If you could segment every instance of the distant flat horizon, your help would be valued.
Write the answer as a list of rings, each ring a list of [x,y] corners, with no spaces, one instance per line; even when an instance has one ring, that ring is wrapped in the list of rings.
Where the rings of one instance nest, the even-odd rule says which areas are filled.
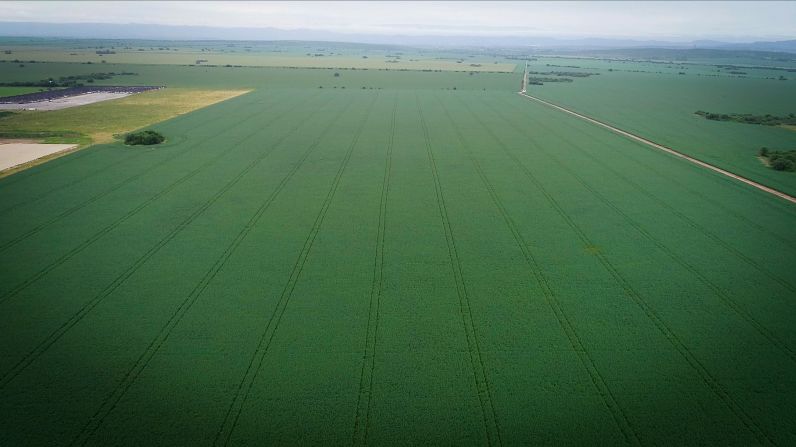
[[[561,48],[573,47],[598,49],[654,47],[681,49],[697,48],[714,49],[740,49],[764,51],[796,52],[796,39],[766,40],[762,37],[743,40],[722,40],[718,38],[710,39],[674,40],[647,38],[598,37],[526,36],[507,35],[483,36],[451,35],[391,35],[348,33],[303,29],[292,30],[267,27],[239,27],[183,26],[137,23],[112,24],[108,23],[64,23],[0,21],[0,37],[104,39],[181,40],[195,41],[208,40],[291,41],[337,42],[384,45],[509,47],[538,47]]]
[[[502,37],[608,38],[614,39],[683,41],[708,39],[735,42],[786,40],[796,38],[796,2],[703,1],[659,2],[606,1],[602,2],[364,2],[147,2],[74,1],[70,2],[18,2],[0,2],[0,16],[7,22],[34,22],[56,24],[140,24],[168,26],[208,27],[232,29],[271,29],[283,32],[322,33],[377,36]]]

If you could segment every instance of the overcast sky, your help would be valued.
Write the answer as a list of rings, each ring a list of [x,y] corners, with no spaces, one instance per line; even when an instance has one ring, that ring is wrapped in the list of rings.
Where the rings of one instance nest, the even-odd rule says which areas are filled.
[[[446,2],[95,2],[4,2],[0,4],[0,21],[83,22],[108,23],[143,23],[173,25],[198,25],[232,27],[270,27],[286,29],[310,29],[352,33],[420,35],[513,35],[567,37],[625,37],[655,39],[685,39],[716,38],[743,40],[759,38],[774,39],[796,39],[796,1],[766,2]]]

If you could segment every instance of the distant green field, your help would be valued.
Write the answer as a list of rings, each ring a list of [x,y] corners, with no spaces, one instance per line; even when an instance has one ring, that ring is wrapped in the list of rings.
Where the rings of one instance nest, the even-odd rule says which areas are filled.
[[[530,87],[529,93],[651,139],[728,170],[781,190],[792,195],[796,194],[796,174],[775,171],[763,165],[757,157],[759,149],[763,147],[785,150],[796,148],[796,132],[782,127],[764,126],[706,120],[694,113],[699,110],[726,113],[786,115],[796,112],[796,78],[789,81],[727,77],[712,77],[687,75],[601,71],[600,75],[582,79],[566,85],[552,84]]]
[[[145,150],[114,144],[96,146],[0,180],[0,320],[0,442],[4,444],[278,444],[585,444],[597,439],[606,444],[793,444],[796,440],[794,369],[796,342],[792,266],[796,258],[796,207],[512,94],[477,91],[264,89],[153,126],[171,142]]]
[[[520,75],[511,73],[436,72],[360,69],[313,69],[309,68],[283,69],[267,67],[219,67],[164,65],[106,64],[52,63],[25,64],[23,68],[13,63],[0,63],[0,82],[34,81],[54,77],[102,72],[133,73],[138,75],[115,76],[111,79],[97,81],[95,85],[163,85],[172,87],[211,88],[227,89],[232,88],[317,88],[321,85],[325,88],[342,87],[360,89],[364,87],[405,89],[409,88],[464,89],[517,91]]]
[[[272,50],[244,48],[219,48],[216,44],[209,48],[182,48],[136,46],[132,47],[101,46],[91,47],[80,46],[76,48],[43,46],[27,47],[4,45],[0,38],[0,47],[12,53],[5,55],[0,54],[0,59],[17,63],[44,62],[70,62],[103,65],[107,63],[126,64],[183,65],[237,65],[259,67],[388,69],[393,70],[428,70],[478,72],[513,72],[516,63],[484,57],[445,56],[437,54],[406,53],[402,51],[360,51],[343,50],[339,52],[332,49],[322,48],[301,48],[297,46],[284,50]]]
[[[40,88],[36,87],[6,87],[0,86],[0,97],[3,97],[19,95],[37,92],[41,90]]]

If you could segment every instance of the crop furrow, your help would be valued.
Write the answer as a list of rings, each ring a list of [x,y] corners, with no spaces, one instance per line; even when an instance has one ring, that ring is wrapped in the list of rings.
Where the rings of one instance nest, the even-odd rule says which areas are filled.
[[[176,152],[138,173],[129,177],[107,190],[97,194],[31,229],[12,239],[0,245],[0,253],[43,230],[43,229],[76,212],[85,207],[131,183],[149,173],[163,167],[167,163],[183,155],[193,153],[189,148],[180,152]],[[239,128],[258,117],[258,115],[253,114],[243,120],[231,129]],[[202,144],[209,145],[212,139]],[[219,134],[213,138],[220,138]]]
[[[658,197],[651,193],[635,182],[629,179],[594,156],[586,154],[592,159],[632,185],[640,192],[652,200],[664,207],[694,229],[720,245],[726,250],[756,270],[762,273],[791,292],[796,293],[796,287],[787,280],[781,278],[722,239],[713,232],[699,224]],[[731,180],[727,179],[726,182],[750,193],[754,193],[756,191],[744,187]],[[646,164],[630,157],[633,161],[642,166],[655,172],[660,173],[654,170]],[[576,130],[585,136],[585,132],[581,129]],[[588,138],[593,138],[590,134]]]
[[[143,202],[115,221],[106,226],[74,248],[37,272],[33,275],[20,283],[12,289],[0,296],[0,305],[34,283],[50,272],[70,259],[133,216],[178,186],[191,178],[200,172],[205,168],[212,165],[228,156],[233,150],[251,137],[245,137],[231,143],[228,148],[187,174],[177,180]],[[266,124],[266,128],[271,127],[274,123],[279,122],[280,117]]]
[[[214,439],[214,445],[223,444],[227,446],[236,427],[254,383],[264,362],[266,355],[288,305],[317,235],[336,192],[353,152],[367,121],[374,103],[378,96],[378,93],[372,101],[344,156],[325,199],[301,250],[275,308],[260,338],[244,375],[237,388],[229,409]]]
[[[466,152],[469,159],[473,164],[492,201],[511,233],[518,247],[521,251],[532,275],[541,288],[547,304],[553,312],[559,325],[568,338],[571,347],[588,373],[592,382],[626,441],[631,444],[641,444],[637,434],[630,423],[624,411],[618,403],[587,349],[582,342],[573,324],[564,311],[543,270],[531,251],[527,242],[506,209],[492,184],[484,172],[479,162],[473,155],[471,150],[467,149]],[[442,105],[446,115],[456,133],[460,147],[469,148],[468,144],[461,134],[460,128],[451,117],[447,109]],[[465,102],[465,107],[476,120],[482,128],[487,127]]]
[[[587,183],[582,177],[548,152],[531,141],[532,145],[554,160],[559,167],[570,174],[586,189],[601,202],[610,208],[621,217],[641,235],[652,243],[676,263],[691,273],[713,292],[726,306],[754,328],[759,334],[776,347],[793,361],[796,362],[796,352],[763,325],[741,306],[730,297],[723,289],[701,273],[692,265],[683,259],[667,246],[647,231],[636,221],[629,216],[617,206]],[[514,123],[506,120],[508,124],[518,132],[527,136],[526,132]],[[582,148],[567,139],[562,137],[566,141],[581,152],[586,153]],[[497,115],[506,119],[505,115],[498,110],[492,109]],[[543,124],[537,122],[536,124],[549,131]]]
[[[716,394],[738,418],[744,426],[762,442],[768,444],[774,444],[769,437],[721,385],[659,316],[655,311],[602,253],[596,252],[595,256],[603,267],[612,277],[625,293],[643,312],[661,333],[700,377],[705,384]],[[508,150],[502,140],[488,128],[485,130],[493,137],[500,147],[525,174],[525,175],[544,196],[548,202],[571,229],[576,233],[578,237],[585,246],[593,246],[592,242],[582,229],[577,225],[556,200],[524,163]]]
[[[257,159],[254,163],[249,165],[231,181],[200,207],[196,210],[153,246],[97,295],[86,303],[65,322],[50,334],[29,353],[19,360],[15,365],[0,378],[0,390],[4,387],[40,356],[89,313],[93,309],[127,280],[140,267],[208,208],[250,170],[256,165]],[[253,134],[238,142],[242,144],[250,139],[255,138]],[[237,146],[231,144],[231,149]]]
[[[397,102],[397,96],[393,105],[383,180],[380,202],[379,215],[374,260],[373,277],[370,298],[365,347],[363,359],[354,428],[353,445],[367,445],[367,434],[369,422],[375,364],[376,347],[379,321],[380,302],[382,290],[383,278],[384,252],[388,198],[392,153],[394,144]]]
[[[313,151],[318,147],[326,133],[336,123],[337,119],[333,119],[329,124],[319,135],[317,139],[307,148],[298,161],[256,211],[230,244],[183,301],[147,347],[130,370],[125,374],[124,379],[114,391],[105,400],[78,437],[74,444],[85,444],[102,424],[105,418],[110,414],[132,385],[149,363],[155,354],[167,340],[172,331],[224,266],[236,250],[293,176],[301,167]],[[302,126],[311,117],[309,116],[290,129],[284,136],[271,146],[271,150],[265,151],[252,162],[251,167],[256,166]],[[316,113],[321,109],[317,107],[312,114]]]
[[[447,209],[445,205],[443,192],[439,175],[431,146],[427,125],[423,115],[422,108],[418,101],[418,113],[421,123],[425,144],[434,182],[437,202],[445,234],[449,257],[453,273],[460,305],[460,312],[465,332],[471,364],[474,376],[478,397],[481,404],[482,416],[486,432],[488,444],[501,445],[500,432],[490,387],[477,336],[469,298],[464,280]]]

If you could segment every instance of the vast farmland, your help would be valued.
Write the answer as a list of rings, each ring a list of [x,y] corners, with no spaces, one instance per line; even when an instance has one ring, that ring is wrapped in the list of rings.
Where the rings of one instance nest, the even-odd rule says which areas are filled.
[[[598,433],[613,442],[791,443],[794,426],[777,417],[792,413],[793,325],[794,207],[513,95],[427,91],[333,92],[282,90],[247,95],[157,126],[178,139],[154,151],[100,145],[3,180],[2,404],[3,443],[76,441],[102,444],[109,442],[332,442],[524,443],[585,440]]]
[[[32,60],[36,62],[58,62],[100,64],[192,65],[312,68],[339,68],[385,70],[469,71],[480,72],[511,72],[516,67],[514,63],[489,55],[477,55],[441,50],[422,50],[397,46],[383,46],[360,44],[321,42],[228,42],[208,41],[204,42],[170,41],[161,42],[145,41],[128,42],[116,40],[77,40],[53,39],[49,40],[0,38],[0,44],[6,52],[0,58],[18,63]]]
[[[586,445],[791,445],[796,443],[796,275],[796,207],[791,203],[515,94],[520,74],[363,70],[328,70],[107,64],[103,69],[138,73],[114,80],[127,85],[168,85],[158,96],[185,87],[252,91],[150,126],[168,137],[162,145],[144,148],[108,141],[0,179],[0,445]],[[639,75],[603,72],[596,77],[534,87],[539,96],[598,116],[654,139],[664,122],[642,126],[633,97],[644,85]],[[95,72],[96,66],[63,63],[3,64],[0,79],[10,81]],[[757,170],[738,158],[722,158],[705,130],[703,144],[684,147],[787,190],[794,174]],[[736,140],[768,138],[790,145],[788,130],[732,127]],[[664,107],[653,116],[677,126],[689,105]],[[630,111],[612,115],[595,100],[619,94]],[[628,76],[626,97],[611,89]],[[111,115],[115,100],[98,109]],[[596,85],[592,96],[575,94]],[[760,83],[759,95],[775,96]]]

